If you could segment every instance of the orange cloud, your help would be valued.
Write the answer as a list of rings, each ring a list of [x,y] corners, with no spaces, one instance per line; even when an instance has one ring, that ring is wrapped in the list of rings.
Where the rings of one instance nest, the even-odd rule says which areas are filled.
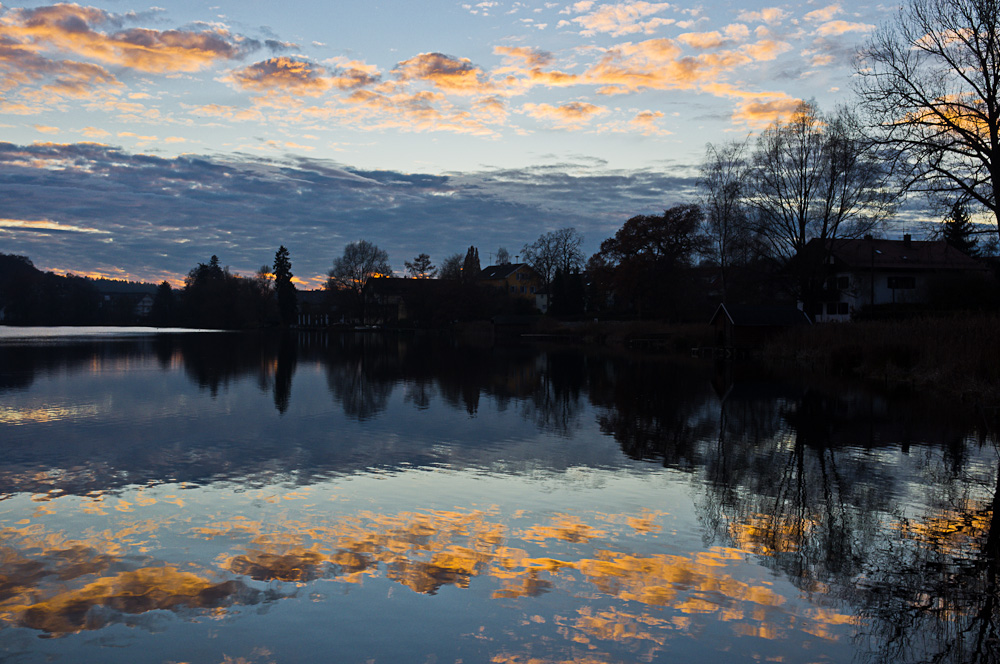
[[[843,21],[843,20],[828,21],[817,28],[816,33],[821,36],[827,37],[832,36],[836,36],[851,32],[867,32],[874,29],[875,25],[860,23]]]
[[[332,81],[326,77],[324,68],[307,61],[283,56],[271,58],[232,72],[227,79],[244,89],[263,91],[277,89],[295,94],[308,95],[317,95],[331,87]]]
[[[804,17],[807,21],[823,22],[831,20],[832,17],[842,12],[842,7],[838,4],[834,4],[807,13]]]
[[[743,123],[755,128],[761,129],[773,124],[778,121],[789,118],[801,103],[799,99],[788,97],[748,100],[740,104],[732,116],[735,121]]]
[[[764,40],[751,44],[744,45],[740,50],[754,60],[758,62],[774,60],[777,56],[786,52],[792,48],[790,44],[784,42],[769,40]]]
[[[528,115],[536,119],[554,122],[558,127],[568,129],[577,128],[587,123],[593,118],[607,113],[608,109],[585,102],[572,102],[558,106],[543,103],[539,104],[529,103],[523,105],[522,110]]]
[[[598,94],[619,94],[649,89],[694,89],[716,81],[726,73],[738,66],[750,63],[752,59],[746,54],[733,51],[723,51],[692,56],[682,56],[682,51],[675,41],[667,39],[654,39],[634,44],[626,43],[607,50],[599,62],[587,71],[583,77],[589,82],[602,85]]]
[[[377,83],[381,77],[377,67],[363,62],[338,57],[327,61],[334,66],[332,73],[332,80],[335,87],[342,90],[351,90]]]
[[[655,123],[664,117],[664,113],[657,111],[651,111],[647,110],[638,113],[635,117],[630,120],[630,125],[636,128],[645,135],[665,135],[670,133],[658,127]]]
[[[8,91],[47,79],[51,81],[46,87],[49,93],[77,97],[83,96],[102,86],[119,85],[115,77],[102,67],[92,64],[61,60],[48,59],[39,55],[31,48],[15,44],[11,39],[5,39],[2,21],[0,24],[0,73],[0,92]]]
[[[558,71],[546,71],[541,68],[554,62],[554,56],[549,52],[523,47],[495,47],[494,53],[504,56],[504,65],[494,70],[493,75],[501,80],[506,92],[510,94],[521,93],[537,85],[548,87],[566,87],[578,84],[580,80],[577,75]]]
[[[483,71],[464,58],[455,58],[439,53],[424,53],[399,63],[393,71],[399,81],[424,81],[442,90],[455,94],[480,94],[492,91],[494,86],[486,80]]]
[[[127,67],[153,73],[188,72],[196,71],[216,61],[236,58],[243,54],[242,39],[221,28],[200,31],[174,30],[160,31],[141,28],[132,28],[112,33],[101,32],[96,27],[116,24],[116,17],[100,9],[70,4],[58,4],[34,9],[13,9],[0,19],[0,38],[34,50],[55,49],[108,64]]]

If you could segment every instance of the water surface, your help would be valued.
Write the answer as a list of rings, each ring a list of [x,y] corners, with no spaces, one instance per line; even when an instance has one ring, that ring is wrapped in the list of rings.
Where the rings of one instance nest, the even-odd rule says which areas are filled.
[[[995,439],[983,415],[915,396],[893,397],[834,382],[788,381],[701,363],[524,347],[469,350],[436,338],[373,335],[263,337],[243,334],[179,334],[7,341],[0,348],[0,659],[13,662],[510,662],[996,661],[999,533],[992,528],[998,466]]]

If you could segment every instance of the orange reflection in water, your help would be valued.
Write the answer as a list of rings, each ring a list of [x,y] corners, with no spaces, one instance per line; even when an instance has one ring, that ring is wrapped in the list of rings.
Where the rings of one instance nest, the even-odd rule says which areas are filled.
[[[590,646],[600,642],[641,643],[645,648],[661,647],[673,634],[697,633],[708,622],[732,624],[731,633],[768,639],[785,637],[792,626],[823,639],[836,639],[834,626],[849,622],[851,617],[829,611],[785,607],[786,599],[764,582],[741,579],[751,568],[737,549],[717,548],[685,554],[641,553],[613,550],[625,532],[644,541],[661,530],[653,514],[589,515],[599,528],[582,515],[558,515],[522,528],[504,521],[498,509],[411,511],[394,514],[368,513],[333,519],[290,512],[299,518],[250,519],[243,516],[194,525],[186,513],[155,519],[135,518],[143,509],[166,503],[140,491],[111,501],[130,509],[88,516],[86,502],[75,502],[83,518],[99,519],[110,527],[88,529],[86,537],[74,539],[36,523],[0,530],[5,545],[0,548],[0,621],[56,634],[99,628],[119,614],[140,614],[154,609],[211,611],[261,601],[261,592],[247,582],[281,582],[301,586],[324,578],[353,584],[380,577],[419,593],[433,595],[446,585],[465,590],[478,585],[482,599],[519,604],[550,592],[563,592],[582,599],[575,619],[549,617],[568,642]],[[161,541],[167,536],[199,542],[190,549],[214,551],[184,565],[154,561],[169,555]],[[532,555],[548,548],[554,556]],[[138,553],[145,554],[139,567],[134,562]],[[626,611],[618,602],[642,609]],[[519,512],[518,521],[531,517]]]

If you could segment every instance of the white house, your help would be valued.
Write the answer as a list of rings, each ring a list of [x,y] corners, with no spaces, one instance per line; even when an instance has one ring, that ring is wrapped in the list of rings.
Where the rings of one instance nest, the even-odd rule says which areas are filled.
[[[979,276],[985,278],[991,273],[988,267],[942,240],[930,241],[915,241],[907,234],[900,240],[877,239],[867,235],[864,239],[845,239],[833,241],[824,253],[820,239],[811,240],[800,254],[823,260],[823,295],[821,305],[812,312],[815,322],[848,321],[864,308],[874,305],[907,305],[927,303],[930,293],[930,287],[935,279],[950,276]]]

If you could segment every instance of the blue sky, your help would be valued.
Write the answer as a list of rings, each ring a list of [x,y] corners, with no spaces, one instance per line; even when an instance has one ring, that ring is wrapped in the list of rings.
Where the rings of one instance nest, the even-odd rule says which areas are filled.
[[[893,7],[817,2],[801,5],[724,3],[451,1],[399,2],[171,2],[158,6],[115,0],[96,5],[30,3],[0,6],[0,193],[0,252],[27,254],[43,269],[144,280],[177,279],[214,253],[236,272],[249,273],[270,262],[279,243],[289,247],[296,276],[316,285],[347,242],[364,238],[386,249],[395,270],[422,251],[437,261],[475,244],[484,260],[501,245],[513,253],[545,231],[576,226],[591,253],[629,217],[695,199],[694,177],[706,143],[746,137],[788,112],[801,99],[815,99],[823,109],[849,101],[854,49],[878,23],[891,18]]]

